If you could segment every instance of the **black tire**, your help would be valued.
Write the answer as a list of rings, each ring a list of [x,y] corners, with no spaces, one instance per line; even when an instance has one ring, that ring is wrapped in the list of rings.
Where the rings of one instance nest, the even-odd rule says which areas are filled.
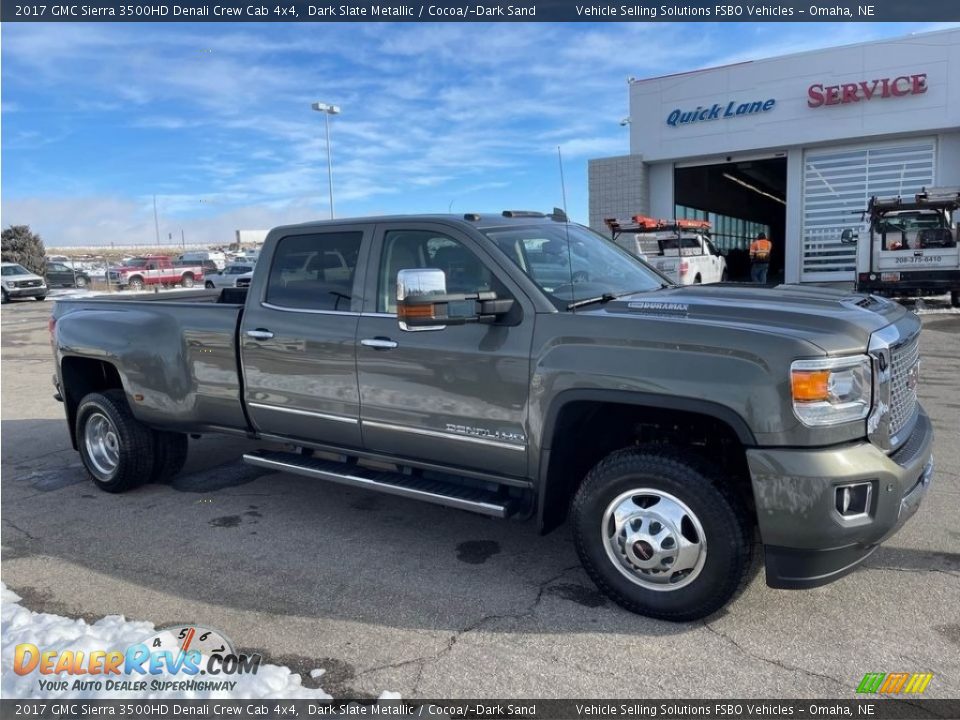
[[[77,275],[75,281],[75,287],[79,289],[83,289],[87,287],[89,283],[89,278],[82,275]]]
[[[112,493],[124,492],[148,480],[152,472],[155,456],[153,431],[135,419],[129,408],[123,390],[114,389],[99,393],[90,393],[81,400],[76,412],[76,435],[82,461],[93,482],[99,489]],[[104,471],[92,457],[86,439],[87,426],[91,421],[102,422],[97,418],[106,418],[115,432],[117,462],[112,471]]]
[[[702,279],[700,274],[697,274],[694,279],[694,284],[700,284],[702,283]]]
[[[128,284],[128,288],[132,291],[139,291],[143,290],[145,286],[143,278],[139,276],[134,276],[129,279]]]
[[[7,290],[2,290],[2,298],[0,298],[0,302],[2,302],[2,304],[6,304],[10,302],[10,300],[9,296],[6,291]]]
[[[951,306],[955,308],[960,308],[960,290],[955,290],[951,292]]]
[[[35,296],[34,300],[35,299],[37,301],[45,301],[47,297],[46,295],[43,295],[39,296]]]
[[[190,288],[194,287],[194,277],[192,273],[185,273],[181,279],[181,286],[185,288]]]
[[[151,482],[163,482],[178,474],[186,462],[188,451],[188,438],[186,434],[174,432],[154,431],[154,439],[155,451],[153,467],[151,474]]]
[[[721,275],[720,282],[727,282],[728,280],[728,271],[724,270]]]
[[[689,621],[709,616],[724,606],[746,583],[751,565],[752,530],[747,513],[736,495],[720,481],[712,477],[707,465],[688,453],[661,446],[649,446],[621,450],[610,454],[589,472],[574,497],[570,513],[575,544],[583,566],[600,590],[622,607],[642,615],[673,621]],[[666,493],[688,507],[702,527],[704,554],[702,563],[685,585],[671,589],[652,589],[648,580],[631,580],[629,576],[643,577],[615,561],[608,552],[603,519],[614,502],[641,488]]]
[[[206,281],[204,285],[205,289],[215,289],[215,284],[211,281]]]

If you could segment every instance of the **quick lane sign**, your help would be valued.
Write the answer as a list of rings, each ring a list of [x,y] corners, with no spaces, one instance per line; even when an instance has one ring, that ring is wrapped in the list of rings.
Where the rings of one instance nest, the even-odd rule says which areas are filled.
[[[683,125],[764,113],[773,109],[776,103],[776,99],[770,99],[739,103],[735,100],[730,101],[725,105],[717,103],[710,106],[698,106],[693,110],[674,109],[667,117],[666,122],[672,127]]]

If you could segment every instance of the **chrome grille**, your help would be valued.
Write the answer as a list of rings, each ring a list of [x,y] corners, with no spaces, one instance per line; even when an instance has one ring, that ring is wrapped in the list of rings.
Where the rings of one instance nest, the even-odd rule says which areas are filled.
[[[911,388],[910,380],[911,374],[919,362],[919,337],[915,337],[903,345],[893,348],[892,355],[890,435],[897,435],[911,419],[916,409],[917,401],[917,388],[915,382]]]

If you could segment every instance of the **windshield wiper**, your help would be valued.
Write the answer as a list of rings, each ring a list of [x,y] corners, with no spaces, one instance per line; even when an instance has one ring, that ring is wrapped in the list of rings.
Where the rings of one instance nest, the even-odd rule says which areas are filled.
[[[605,293],[602,295],[584,299],[578,301],[572,302],[567,305],[567,309],[570,310],[594,304],[602,304],[617,299],[618,296],[611,293]]]

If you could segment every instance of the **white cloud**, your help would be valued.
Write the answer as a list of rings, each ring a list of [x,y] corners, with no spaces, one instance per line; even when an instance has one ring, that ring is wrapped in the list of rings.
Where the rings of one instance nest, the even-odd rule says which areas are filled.
[[[120,243],[128,233],[153,239],[152,208],[144,211],[143,198],[155,192],[168,223],[219,238],[247,222],[254,226],[326,215],[326,149],[322,116],[308,107],[315,99],[340,104],[344,113],[330,121],[337,209],[361,214],[377,209],[436,210],[454,200],[499,202],[523,191],[540,198],[537,172],[554,172],[556,145],[562,146],[572,208],[585,206],[585,159],[627,152],[627,134],[616,122],[627,113],[626,77],[656,75],[866,39],[891,30],[875,25],[798,25],[738,25],[739,43],[729,39],[729,26],[622,23],[600,25],[439,23],[435,24],[194,26],[177,24],[18,24],[3,27],[4,92],[5,216],[49,228],[49,234],[78,241],[93,237]],[[37,160],[54,147],[67,157],[84,143],[100,143],[85,164]],[[29,121],[30,110],[49,124],[41,133]],[[96,133],[102,126],[125,138],[116,146],[110,133]],[[541,184],[551,189],[540,201],[554,197],[552,175]]]

